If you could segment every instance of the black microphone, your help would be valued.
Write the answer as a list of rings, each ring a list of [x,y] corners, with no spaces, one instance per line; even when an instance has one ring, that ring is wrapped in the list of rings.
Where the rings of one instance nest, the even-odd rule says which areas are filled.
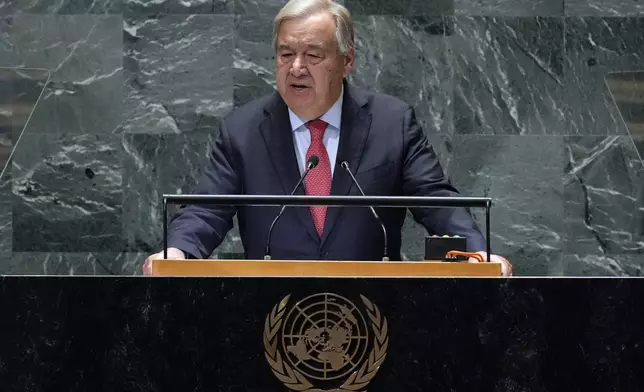
[[[310,171],[314,168],[319,164],[319,157],[313,154],[308,160],[306,165],[306,169],[299,180],[295,187],[291,193],[293,196]],[[264,260],[271,260],[270,249],[270,245],[272,233],[276,223],[285,211],[286,205],[283,205],[280,211],[273,221],[269,229],[265,249],[265,253]]]
[[[381,226],[383,233],[384,239],[384,243],[383,256],[382,261],[389,261],[388,253],[387,238],[387,233],[386,228],[381,219],[373,207],[374,206],[369,206],[372,213],[375,218]],[[341,164],[341,167],[345,169],[348,173],[359,191],[363,196],[366,196],[352,172],[349,167],[348,163],[344,160]]]

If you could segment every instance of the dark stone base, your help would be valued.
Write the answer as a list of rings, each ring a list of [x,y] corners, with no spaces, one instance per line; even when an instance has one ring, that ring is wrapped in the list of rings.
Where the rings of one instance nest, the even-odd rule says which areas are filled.
[[[352,334],[368,334],[367,355],[374,347],[374,331],[381,332],[380,352],[387,352],[384,362],[365,390],[376,392],[403,391],[633,391],[644,388],[644,281],[636,278],[444,279],[292,279],[67,277],[4,277],[0,289],[0,303],[4,312],[0,322],[0,384],[5,391],[288,391],[273,373],[265,355],[265,319],[283,298],[291,294],[282,314],[277,310],[272,321],[281,323],[274,340],[285,364],[295,357],[282,349],[282,323],[298,332],[307,330],[303,318],[293,324],[289,315],[295,304],[311,294],[332,293],[346,298],[356,324],[329,313],[327,318],[343,326],[353,324]],[[325,383],[306,377],[317,388],[328,390],[338,387],[347,377]],[[318,321],[324,306],[304,311]],[[341,297],[327,303],[327,310],[338,310]],[[330,351],[339,340],[337,332],[326,344]],[[361,295],[375,305],[370,312]],[[360,354],[352,358],[360,370]],[[358,342],[349,347],[364,347]]]

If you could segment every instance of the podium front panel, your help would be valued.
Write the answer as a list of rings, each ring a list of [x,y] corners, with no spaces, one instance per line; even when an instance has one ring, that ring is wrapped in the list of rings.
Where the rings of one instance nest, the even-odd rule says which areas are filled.
[[[324,278],[4,277],[0,294],[2,306],[0,353],[0,379],[3,391],[308,391],[478,391],[641,390],[644,385],[644,283],[641,279],[491,278],[464,279],[448,278]]]

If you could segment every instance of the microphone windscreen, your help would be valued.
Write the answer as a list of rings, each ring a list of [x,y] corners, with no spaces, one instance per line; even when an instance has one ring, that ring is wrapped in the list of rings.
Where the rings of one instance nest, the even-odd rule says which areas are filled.
[[[316,167],[319,163],[319,158],[317,155],[313,155],[309,158],[307,166],[310,166],[311,169]]]

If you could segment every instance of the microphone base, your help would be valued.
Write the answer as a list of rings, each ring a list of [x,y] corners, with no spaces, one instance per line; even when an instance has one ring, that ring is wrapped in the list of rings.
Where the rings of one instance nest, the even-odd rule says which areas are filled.
[[[386,262],[390,261],[390,258],[385,256],[385,257],[382,258],[382,261],[388,261]]]
[[[265,255],[264,258],[264,260],[272,260],[271,256],[269,255]]]

